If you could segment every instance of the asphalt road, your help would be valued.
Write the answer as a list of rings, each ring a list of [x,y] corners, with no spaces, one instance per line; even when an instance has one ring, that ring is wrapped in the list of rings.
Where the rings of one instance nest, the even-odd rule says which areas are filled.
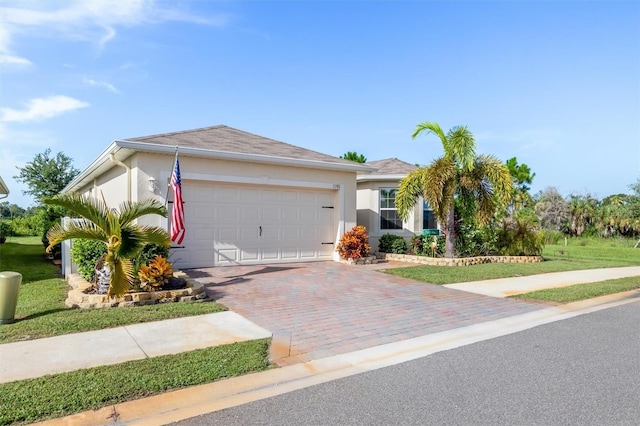
[[[640,301],[553,323],[518,333],[435,354],[421,359],[323,384],[182,421],[178,425],[378,425],[404,424],[439,425],[640,425]]]

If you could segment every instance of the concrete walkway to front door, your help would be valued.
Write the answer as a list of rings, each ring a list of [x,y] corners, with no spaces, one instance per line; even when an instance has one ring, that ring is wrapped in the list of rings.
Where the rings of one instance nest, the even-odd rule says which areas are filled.
[[[461,327],[521,314],[544,308],[549,306],[508,299],[500,299],[418,282],[380,272],[385,265],[347,265],[335,262],[311,262],[274,265],[241,266],[191,269],[185,271],[191,278],[205,284],[208,295],[251,321],[273,333],[271,360],[280,365],[288,365],[345,353]]]

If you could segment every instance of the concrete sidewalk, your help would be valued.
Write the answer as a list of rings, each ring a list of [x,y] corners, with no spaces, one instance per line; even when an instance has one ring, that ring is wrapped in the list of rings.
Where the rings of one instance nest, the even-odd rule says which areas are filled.
[[[549,273],[537,275],[460,283],[444,285],[445,287],[488,296],[500,298],[526,293],[538,290],[563,287],[572,285],[596,282],[629,277],[640,276],[640,266],[584,270]]]
[[[54,374],[104,365],[118,364],[126,361],[177,353],[237,342],[271,337],[271,333],[233,312],[228,311],[218,313],[153,322],[136,324],[102,330],[71,334],[47,338],[0,345],[0,383],[39,377],[49,374]]]

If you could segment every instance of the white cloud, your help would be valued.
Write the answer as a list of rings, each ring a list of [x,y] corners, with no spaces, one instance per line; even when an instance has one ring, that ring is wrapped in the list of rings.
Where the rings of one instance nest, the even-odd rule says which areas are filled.
[[[24,122],[35,121],[54,117],[73,110],[88,107],[88,103],[63,95],[58,95],[45,98],[36,98],[31,100],[26,104],[26,108],[21,110],[9,108],[0,108],[0,122]]]
[[[103,88],[115,94],[120,94],[120,92],[116,87],[109,83],[104,81],[98,81],[93,79],[85,78],[83,80],[84,84],[92,87],[96,87]]]
[[[8,65],[21,66],[28,66],[32,65],[32,62],[25,58],[24,58],[17,56],[4,54],[0,54],[0,64]]]
[[[56,0],[32,2],[10,0],[4,2],[4,6],[0,7],[0,52],[8,53],[12,36],[16,34],[27,33],[38,35],[51,34],[75,39],[92,41],[102,47],[117,35],[117,26],[134,26],[172,21],[188,22],[205,25],[226,26],[229,20],[227,15],[211,16],[201,16],[176,6],[174,2],[150,0],[80,0],[66,1]]]

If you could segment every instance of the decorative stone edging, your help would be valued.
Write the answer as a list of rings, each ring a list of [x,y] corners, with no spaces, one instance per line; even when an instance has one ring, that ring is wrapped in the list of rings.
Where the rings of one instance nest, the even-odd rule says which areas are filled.
[[[364,257],[363,258],[353,259],[341,259],[340,262],[345,264],[352,265],[374,264],[376,264],[378,260],[377,261],[378,258],[374,255],[370,256]]]
[[[89,294],[85,292],[92,285],[78,274],[71,274],[68,279],[68,283],[72,288],[68,293],[65,305],[70,308],[91,308],[124,307],[134,306],[151,305],[158,303],[181,302],[192,302],[204,300],[207,296],[203,284],[187,279],[186,274],[179,272],[175,272],[173,276],[185,279],[187,287],[183,289],[169,290],[163,290],[147,292],[129,292],[118,298],[111,298],[104,294]]]
[[[438,266],[466,266],[489,263],[535,263],[544,261],[542,256],[482,256],[459,258],[437,258],[422,256],[388,253],[376,253],[376,256],[381,259],[401,261],[405,262]]]

